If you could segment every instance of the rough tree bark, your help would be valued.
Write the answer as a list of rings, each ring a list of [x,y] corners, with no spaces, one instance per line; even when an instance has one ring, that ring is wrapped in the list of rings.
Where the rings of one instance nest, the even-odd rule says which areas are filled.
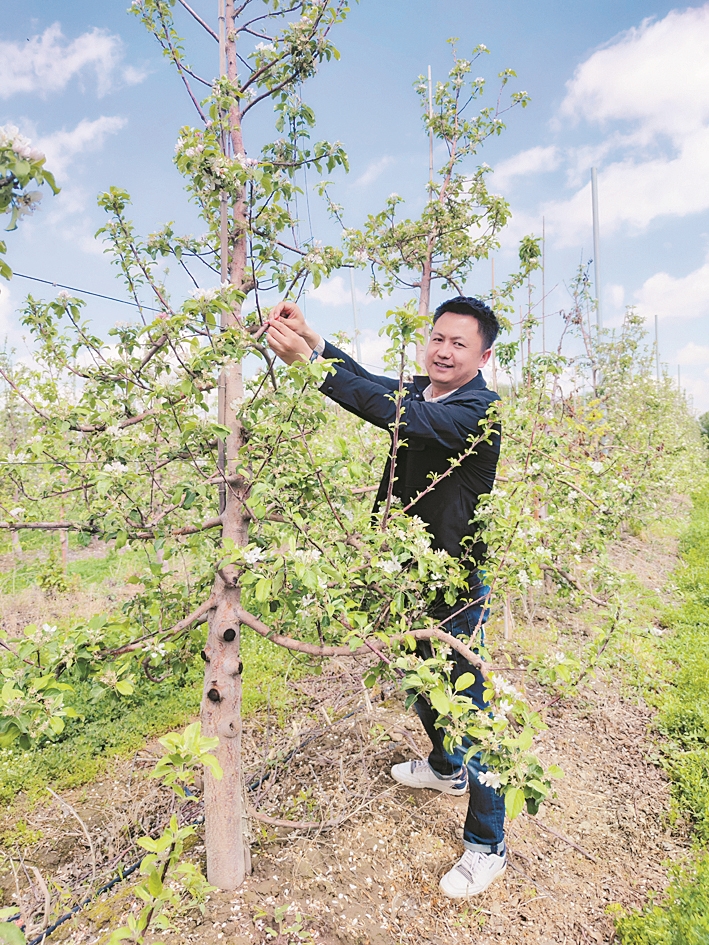
[[[241,693],[240,625],[237,615],[240,605],[240,589],[228,567],[216,576],[214,591],[216,606],[210,611],[208,636],[205,651],[205,676],[201,712],[203,735],[219,738],[219,745],[215,753],[223,772],[222,780],[217,780],[205,769],[204,793],[205,809],[205,837],[208,882],[224,890],[232,890],[241,885],[250,868],[250,862],[241,765]],[[238,454],[244,443],[243,429],[233,408],[243,401],[242,364],[235,362],[226,366],[219,381],[224,424],[231,431],[226,441],[224,470],[225,500],[222,515],[222,538],[231,539],[236,546],[248,543],[248,517],[243,503],[245,483],[237,473]],[[231,284],[240,289],[244,287],[247,254],[245,196],[243,192],[234,204],[229,233],[228,271]],[[226,62],[228,79],[237,81],[237,66],[234,0],[226,0]],[[240,110],[234,106],[228,117],[230,146],[233,154],[244,154]],[[239,319],[241,310],[237,309],[227,315],[226,325],[234,325]]]

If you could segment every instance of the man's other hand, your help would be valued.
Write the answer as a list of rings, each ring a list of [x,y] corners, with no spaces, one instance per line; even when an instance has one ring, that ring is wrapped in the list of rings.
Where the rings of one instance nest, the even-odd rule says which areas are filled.
[[[272,324],[282,324],[286,321],[289,328],[307,342],[312,351],[318,343],[320,337],[307,323],[301,310],[295,302],[285,300],[276,304],[269,314],[268,322]]]
[[[281,318],[273,319],[271,315],[269,319],[269,327],[266,334],[270,347],[282,361],[289,365],[298,359],[306,360],[310,358],[313,349],[306,340],[290,327],[289,321],[285,321]],[[280,305],[292,305],[286,302]]]

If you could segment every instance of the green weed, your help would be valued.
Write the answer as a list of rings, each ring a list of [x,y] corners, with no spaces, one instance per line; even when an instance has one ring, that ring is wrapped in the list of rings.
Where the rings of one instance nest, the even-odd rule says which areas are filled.
[[[683,563],[675,574],[681,605],[665,614],[662,623],[672,631],[658,642],[658,652],[662,656],[666,686],[655,685],[647,694],[659,710],[655,725],[663,740],[661,747],[662,761],[671,779],[676,813],[691,820],[697,841],[703,846],[709,844],[709,667],[709,484],[696,495],[690,524],[681,542]],[[709,853],[703,852],[696,855],[693,863],[672,871],[672,880],[662,901],[652,903],[640,912],[622,915],[616,921],[617,938],[621,945],[705,945],[709,940]]]

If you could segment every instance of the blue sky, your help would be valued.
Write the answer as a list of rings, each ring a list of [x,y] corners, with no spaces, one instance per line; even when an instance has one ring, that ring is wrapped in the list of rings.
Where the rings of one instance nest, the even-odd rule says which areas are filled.
[[[326,66],[302,92],[318,115],[317,137],[340,139],[350,155],[351,173],[335,175],[335,197],[345,208],[347,224],[356,226],[394,190],[406,198],[411,213],[421,204],[428,172],[428,148],[412,83],[431,64],[434,80],[443,78],[451,61],[446,39],[456,35],[460,54],[483,42],[492,52],[475,66],[494,89],[496,72],[511,66],[519,76],[513,88],[529,91],[532,105],[509,113],[507,132],[484,148],[481,158],[496,169],[489,186],[510,200],[514,217],[495,261],[498,278],[513,267],[515,242],[525,233],[541,234],[542,216],[546,222],[547,313],[569,306],[567,284],[579,262],[592,258],[590,168],[597,165],[599,176],[604,319],[609,326],[617,324],[626,304],[635,304],[651,324],[659,316],[661,358],[674,377],[680,364],[682,382],[699,410],[709,410],[709,4],[681,7],[659,2],[542,2],[455,0],[361,0],[334,36],[342,60]],[[114,183],[132,193],[136,226],[144,235],[170,220],[187,233],[201,230],[171,160],[179,126],[195,122],[191,104],[153,40],[122,2],[77,0],[52,6],[34,0],[4,0],[0,42],[0,124],[12,123],[44,149],[63,189],[57,198],[46,197],[39,212],[8,238],[9,260],[15,271],[125,298],[109,259],[92,236],[103,220],[95,196]],[[323,333],[352,328],[348,278],[337,276],[307,299],[308,316]],[[22,352],[16,309],[27,291],[50,298],[53,290],[18,279],[0,287],[0,331]],[[376,333],[387,304],[367,297],[365,275],[358,274],[358,305],[365,360],[376,362],[380,346]],[[216,67],[216,45],[178,8],[176,15],[195,69],[211,79]],[[134,316],[126,306],[91,299],[87,309],[100,329]],[[337,237],[313,195],[310,202],[314,237],[328,241]],[[470,294],[489,290],[489,263],[482,263],[466,285]],[[253,154],[270,132],[263,118],[245,131]],[[193,7],[214,23],[217,0],[194,0]],[[552,338],[561,320],[552,314],[547,325]],[[309,237],[309,223],[304,219],[300,236]],[[189,289],[177,279],[175,296]]]

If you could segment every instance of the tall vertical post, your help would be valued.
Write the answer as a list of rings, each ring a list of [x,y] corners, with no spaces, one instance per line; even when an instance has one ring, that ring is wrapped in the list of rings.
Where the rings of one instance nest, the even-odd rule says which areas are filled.
[[[492,389],[497,392],[498,390],[497,365],[496,360],[496,354],[494,346],[493,347],[491,360],[492,364]],[[492,285],[491,302],[494,306],[495,287],[496,289],[495,280],[495,265],[494,256],[491,259],[491,281]]]
[[[433,150],[434,146],[433,129],[429,123],[429,188],[432,188],[433,178]],[[428,112],[429,122],[431,122],[433,115],[432,86],[432,74],[431,67],[429,64],[428,69]]]
[[[361,353],[360,334],[358,326],[358,317],[357,313],[355,289],[354,276],[354,271],[353,267],[350,267],[350,284],[353,316],[354,334],[355,350],[357,362],[361,362]]]
[[[545,303],[546,299],[545,286],[545,218],[543,215],[542,222],[542,300],[541,311],[542,333],[542,353],[546,354],[545,331]]]
[[[428,318],[430,314],[430,289],[432,277],[432,258],[434,239],[433,232],[427,237],[427,251],[421,274],[418,314],[421,318],[426,319],[422,329],[422,341],[416,342],[416,361],[419,367],[423,369],[425,357],[425,349],[429,336]],[[433,145],[434,135],[431,123],[433,116],[432,83],[431,69],[429,64],[428,71],[428,108],[429,130],[429,201],[433,198]]]
[[[594,282],[596,297],[596,305],[597,327],[600,331],[603,325],[602,316],[601,293],[600,258],[599,255],[599,223],[597,170],[594,166],[591,171],[592,206],[593,222],[593,242],[594,264]]]
[[[220,276],[222,284],[229,281],[228,239],[228,205],[226,193],[221,192],[220,197]],[[219,69],[220,77],[226,76],[227,71],[226,48],[226,27],[225,0],[218,0]],[[218,443],[218,467],[222,474],[222,478],[219,484],[219,513],[223,516],[226,506],[226,483],[224,477],[226,466],[226,446],[224,440],[220,439]],[[218,424],[224,424],[226,406],[225,393],[225,376],[222,370],[218,384]],[[221,141],[222,152],[226,155],[228,151],[228,135],[222,126]],[[225,311],[221,313],[221,328],[225,329],[227,315]]]

